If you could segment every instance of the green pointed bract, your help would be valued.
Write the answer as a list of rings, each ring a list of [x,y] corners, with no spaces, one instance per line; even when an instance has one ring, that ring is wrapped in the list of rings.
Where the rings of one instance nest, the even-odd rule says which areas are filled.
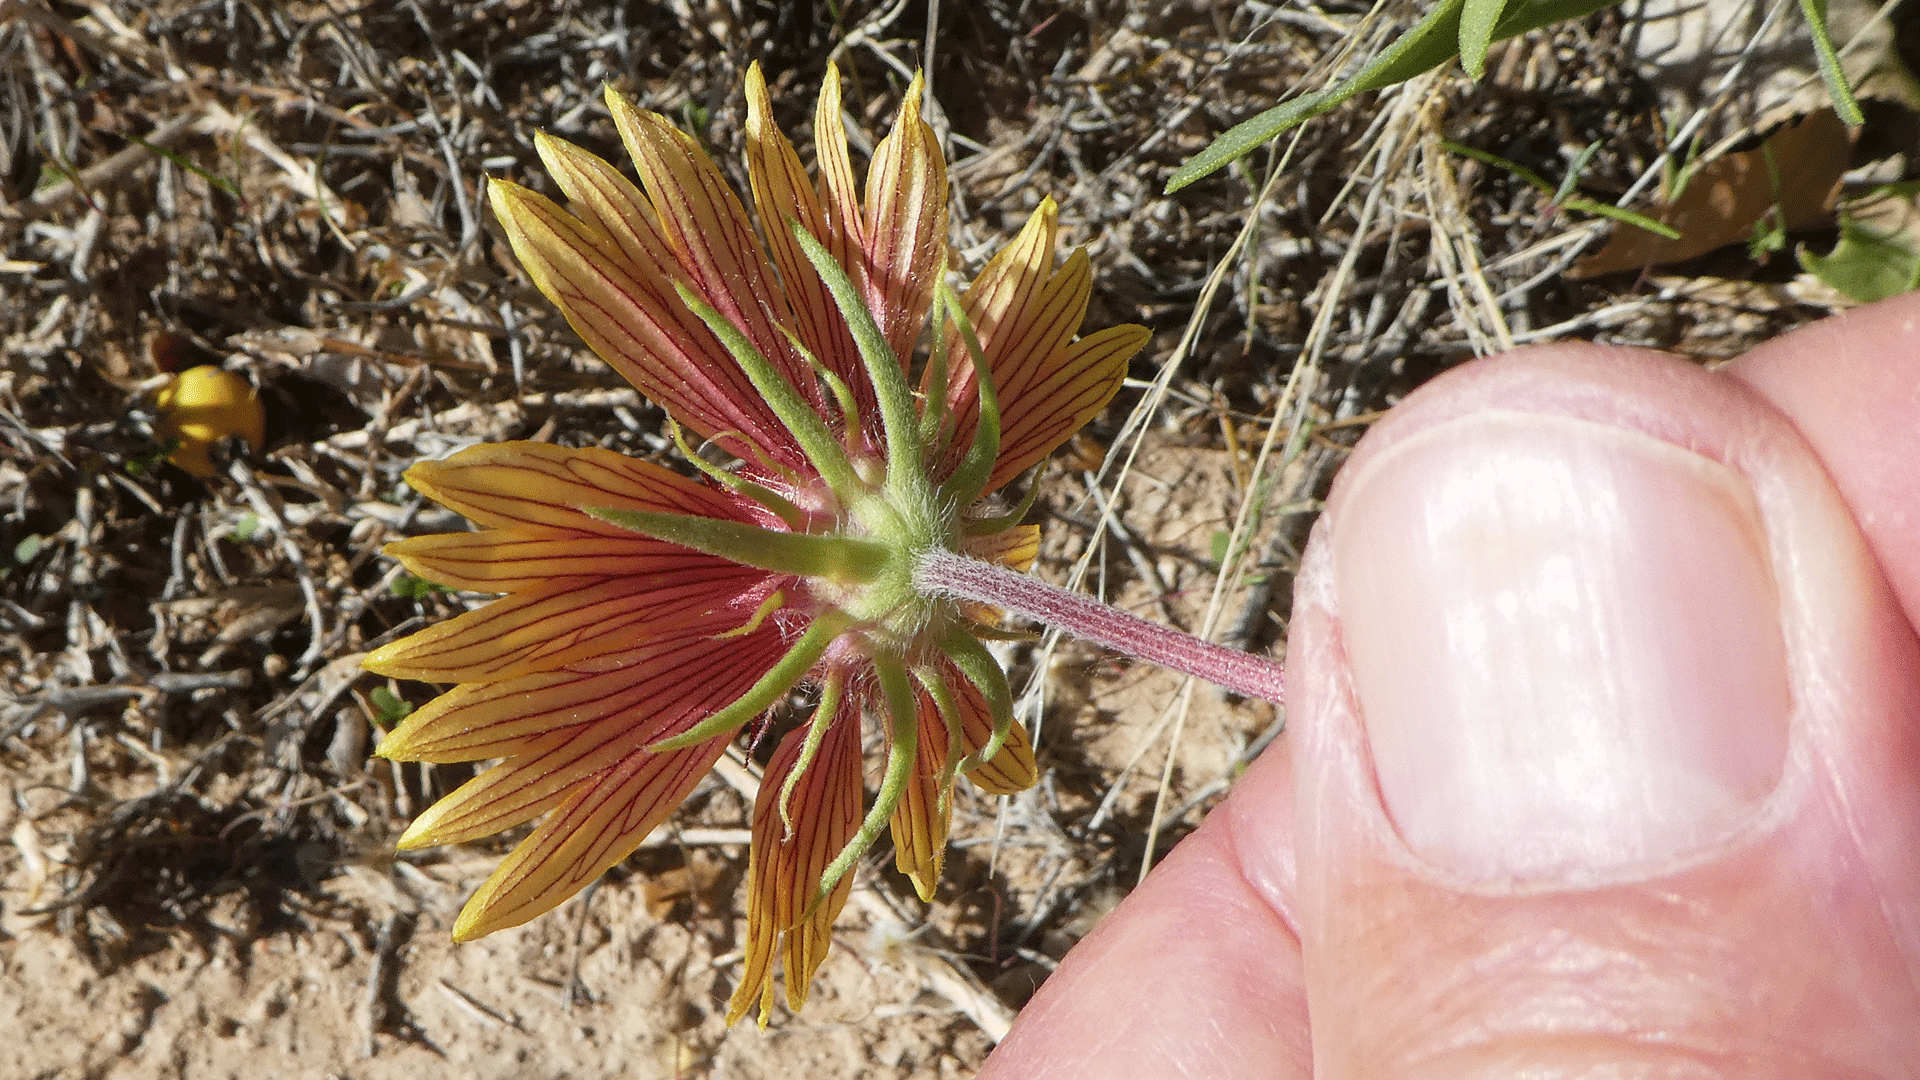
[[[836,668],[828,673],[822,685],[820,698],[811,721],[800,755],[790,770],[780,792],[778,811],[785,833],[791,837],[793,830],[790,809],[792,794],[798,783],[815,758],[828,728],[834,720],[839,708],[845,682],[844,670]]]
[[[1003,670],[1000,665],[971,632],[955,627],[941,643],[941,650],[981,692],[993,716],[993,732],[988,742],[958,766],[959,772],[969,771],[994,759],[1004,746],[1012,728],[1011,695]]]
[[[1019,524],[1031,510],[1037,499],[1038,483],[1029,485],[1025,495],[1014,509],[1006,514],[968,519],[963,528],[963,534],[968,537],[981,537],[1003,532]]]
[[[887,826],[912,776],[917,746],[917,708],[908,675],[899,658],[878,654],[873,660],[875,677],[882,690],[887,713],[891,723],[891,735],[888,759],[874,803],[855,834],[824,870],[811,907],[823,901]]]
[[[890,549],[886,544],[840,535],[817,535],[769,529],[745,523],[694,515],[640,511],[612,508],[583,508],[588,515],[639,534],[767,571],[823,579],[846,585],[868,584],[879,577],[888,561]]]
[[[790,219],[787,225],[833,297],[853,337],[875,392],[884,431],[890,483],[897,472],[917,473],[923,459],[918,422],[904,370],[845,271],[821,242],[799,223]]]
[[[698,298],[689,288],[676,282],[675,287],[682,301],[710,328],[791,434],[823,480],[844,501],[850,501],[863,486],[844,449],[813,407],[755,347],[749,338],[714,308]]]
[[[815,620],[781,659],[744,694],[686,732],[650,744],[646,749],[655,754],[684,748],[732,732],[777,704],[808,672],[838,635],[849,626],[849,620],[837,612],[829,612]]]
[[[998,458],[1000,442],[1000,413],[992,376],[976,333],[947,284],[943,280],[938,287],[946,298],[945,309],[960,333],[976,375],[976,388],[979,401],[979,414],[973,441],[965,457],[942,487],[942,496],[955,506],[966,506],[978,499],[985,489]]]
[[[932,447],[936,453],[945,447],[944,427],[952,416],[946,400],[951,374],[948,363],[949,343],[947,334],[950,321],[946,314],[947,298],[952,292],[950,288],[942,287],[935,290],[931,314],[931,324],[934,329],[925,375],[922,398],[924,405],[920,429],[922,447]]]
[[[834,395],[842,414],[843,430],[850,433],[860,430],[861,420],[858,405],[851,388],[839,375],[834,372],[807,347],[797,332],[785,326],[780,326],[781,330],[797,353],[808,363],[818,377]]]
[[[685,458],[698,470],[716,482],[753,500],[777,515],[791,528],[797,530],[803,528],[806,522],[806,515],[790,501],[765,487],[720,467],[700,456],[687,441],[681,425],[669,418],[667,422],[672,440]]]

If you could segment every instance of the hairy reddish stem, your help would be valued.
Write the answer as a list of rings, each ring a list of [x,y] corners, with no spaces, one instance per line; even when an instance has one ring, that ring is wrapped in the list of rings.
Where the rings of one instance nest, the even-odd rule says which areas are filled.
[[[914,571],[914,587],[924,595],[961,598],[992,605],[1128,656],[1200,678],[1238,694],[1279,704],[1283,703],[1283,669],[1280,663],[1207,641],[1136,616],[1006,568],[936,548],[921,555]]]

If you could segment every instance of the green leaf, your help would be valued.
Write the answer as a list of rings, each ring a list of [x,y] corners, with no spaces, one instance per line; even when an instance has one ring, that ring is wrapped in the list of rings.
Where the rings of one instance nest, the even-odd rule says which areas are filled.
[[[39,552],[43,545],[43,538],[38,535],[30,534],[16,543],[13,550],[13,558],[15,563],[24,565],[32,560]]]
[[[1809,253],[1803,247],[1797,256],[1804,269],[1826,284],[1860,302],[1871,302],[1920,287],[1920,253],[1903,236],[1884,234],[1868,229],[1849,218],[1842,217],[1840,238],[1832,252],[1824,256]]]
[[[1673,228],[1640,214],[1578,195],[1572,195],[1578,172],[1584,169],[1599,144],[1590,144],[1572,163],[1569,174],[1557,187],[1539,174],[1517,163],[1490,153],[1444,139],[1441,145],[1450,151],[1510,172],[1537,189],[1551,196],[1551,204],[1564,209],[1593,214],[1621,222],[1670,239],[1677,239],[1682,235]]]
[[[584,507],[588,515],[640,534],[753,567],[773,572],[828,579],[845,584],[862,584],[872,582],[886,567],[890,550],[886,544],[844,536],[824,536],[768,529],[740,522],[695,515]]]
[[[1458,41],[1463,68],[1469,78],[1478,81],[1484,74],[1486,56],[1495,27],[1502,13],[1506,0],[1464,0],[1460,18]]]
[[[1679,230],[1636,212],[1583,197],[1566,199],[1561,205],[1566,209],[1588,213],[1608,218],[1672,240],[1680,239],[1682,234]]]
[[[1165,189],[1170,194],[1238,159],[1305,120],[1332,110],[1358,93],[1397,84],[1447,62],[1459,53],[1461,16],[1464,0],[1443,0],[1344,84],[1289,100],[1234,127],[1174,172]],[[1508,6],[1489,37],[1498,41],[1553,23],[1579,18],[1612,4],[1617,0],[1516,0]]]
[[[257,515],[248,512],[235,525],[231,531],[232,538],[242,543],[249,542],[256,536],[262,527],[262,523]]]
[[[398,597],[417,600],[436,593],[452,593],[451,589],[408,573],[402,572],[395,579],[390,587],[391,592]]]
[[[376,712],[376,720],[384,727],[389,727],[398,723],[413,712],[413,706],[384,685],[374,688],[369,696]]]
[[[1518,163],[1491,153],[1448,140],[1442,140],[1442,147],[1447,150],[1511,173],[1542,192],[1553,194],[1556,190],[1555,186],[1538,173]],[[1556,198],[1553,202],[1557,204],[1561,201]]]
[[[1863,116],[1847,82],[1828,28],[1826,0],[1800,0],[1801,9],[1807,20],[1819,65],[1836,113],[1849,128],[1863,125]]]

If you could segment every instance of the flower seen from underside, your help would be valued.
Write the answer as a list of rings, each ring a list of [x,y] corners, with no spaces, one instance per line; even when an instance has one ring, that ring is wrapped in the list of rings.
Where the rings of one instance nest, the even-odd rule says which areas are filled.
[[[406,719],[378,748],[389,759],[440,762],[503,759],[419,816],[400,846],[461,843],[545,816],[465,905],[453,933],[467,940],[544,914],[628,855],[692,790],[738,732],[805,686],[819,706],[773,750],[753,812],[744,975],[729,1007],[730,1023],[758,1001],[766,1022],[779,957],[791,1008],[802,1004],[862,852],[890,827],[900,870],[930,899],[941,867],[956,776],[991,794],[1013,794],[1036,778],[1029,737],[1012,717],[1005,675],[978,640],[991,611],[916,589],[915,565],[937,551],[1024,571],[1036,554],[1039,534],[994,496],[1105,406],[1148,332],[1130,325],[1078,336],[1091,288],[1084,253],[1054,266],[1055,208],[1047,201],[960,296],[947,289],[947,178],[934,134],[919,118],[917,79],[859,190],[842,122],[838,76],[829,69],[815,115],[817,181],[771,122],[768,92],[756,66],[748,75],[747,159],[755,221],[693,139],[609,89],[606,100],[641,183],[581,149],[543,134],[537,148],[567,206],[506,181],[490,184],[491,203],[527,272],[589,345],[684,428],[735,459],[724,469],[689,453],[697,478],[608,451],[523,442],[480,446],[408,470],[412,486],[480,525],[479,531],[408,538],[387,549],[412,572],[435,583],[506,596],[371,653],[365,666],[390,676],[459,684]],[[886,747],[878,796],[866,799],[861,724],[872,718]]]

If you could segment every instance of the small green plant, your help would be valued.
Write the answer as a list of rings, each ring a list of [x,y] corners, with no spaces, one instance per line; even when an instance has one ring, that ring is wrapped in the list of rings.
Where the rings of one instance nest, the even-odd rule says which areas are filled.
[[[452,589],[402,571],[395,579],[391,586],[391,591],[401,598],[419,600],[436,593],[451,593]]]
[[[1920,252],[1909,237],[1872,228],[1843,212],[1840,217],[1840,236],[1833,250],[1824,257],[1801,249],[1796,256],[1803,269],[1831,287],[1857,301],[1871,302],[1920,287]]]
[[[1170,194],[1236,160],[1308,119],[1327,113],[1359,93],[1398,84],[1458,57],[1468,76],[1477,80],[1484,74],[1486,54],[1491,44],[1551,24],[1580,18],[1611,5],[1617,0],[1441,0],[1395,41],[1348,79],[1330,87],[1293,97],[1232,128],[1174,172],[1164,189]],[[1826,25],[1826,0],[1799,0],[1811,28],[1816,56],[1836,111],[1848,126],[1857,126],[1864,121],[1847,83]]]
[[[1555,185],[1533,170],[1505,158],[1451,141],[1443,141],[1442,145],[1450,151],[1510,173],[1548,195],[1548,213],[1568,210],[1603,216],[1670,239],[1678,239],[1681,234],[1671,227],[1640,214],[1594,200],[1577,193],[1577,180],[1601,145],[1597,142],[1588,145],[1575,158],[1561,182]]]
[[[392,691],[387,685],[374,687],[369,696],[376,713],[376,721],[383,729],[390,728],[403,720],[413,712],[414,706]]]

